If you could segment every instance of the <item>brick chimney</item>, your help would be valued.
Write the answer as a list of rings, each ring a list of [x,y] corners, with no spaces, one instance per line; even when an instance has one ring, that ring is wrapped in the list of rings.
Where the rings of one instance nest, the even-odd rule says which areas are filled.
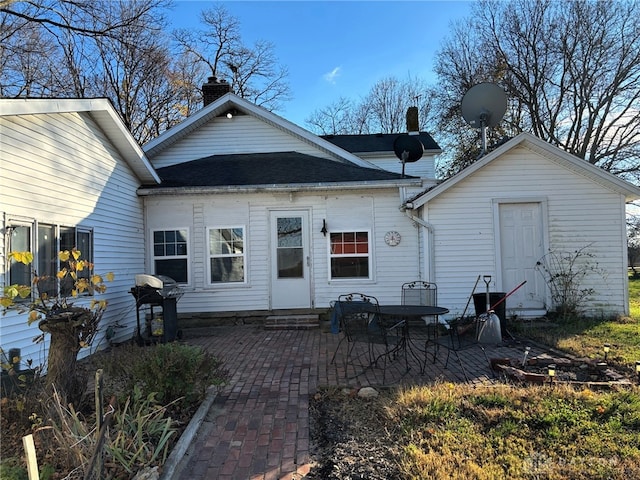
[[[227,93],[231,92],[231,86],[225,79],[219,80],[214,76],[208,78],[208,82],[202,85],[203,101],[203,107],[205,107]]]

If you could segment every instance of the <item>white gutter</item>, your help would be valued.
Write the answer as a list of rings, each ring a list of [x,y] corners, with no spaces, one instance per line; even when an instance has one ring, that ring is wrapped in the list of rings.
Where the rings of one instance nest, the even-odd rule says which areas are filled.
[[[312,184],[280,184],[245,186],[233,186],[173,187],[141,188],[136,192],[141,196],[170,195],[183,195],[229,193],[252,193],[269,191],[270,192],[291,192],[314,191],[348,190],[371,189],[383,189],[407,186],[407,184],[421,185],[421,179],[404,179],[402,180],[374,181],[352,182],[332,182]]]
[[[413,222],[425,228],[427,232],[427,247],[429,260],[427,281],[435,283],[435,257],[434,238],[435,234],[433,225],[418,217],[412,214],[413,204],[411,203],[407,203],[401,207],[402,212]]]

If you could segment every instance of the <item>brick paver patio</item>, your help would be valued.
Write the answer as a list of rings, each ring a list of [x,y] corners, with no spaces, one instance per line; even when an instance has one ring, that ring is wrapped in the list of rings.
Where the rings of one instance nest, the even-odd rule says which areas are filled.
[[[333,385],[355,387],[381,384],[381,370],[373,368],[356,377],[350,367],[346,373],[343,360],[346,344],[342,343],[335,361],[330,363],[341,336],[318,330],[266,330],[259,326],[217,326],[200,332],[202,336],[187,335],[187,343],[202,346],[223,360],[231,375],[230,383],[220,390],[173,478],[186,480],[223,479],[301,479],[311,469],[309,411],[309,400],[319,387]],[[385,383],[397,385],[428,384],[438,380],[464,383],[465,376],[455,356],[451,356],[445,369],[446,348],[440,350],[436,363],[427,362],[425,373],[421,374],[418,362],[410,355],[411,369],[407,374],[403,357],[396,359],[387,368]],[[494,381],[487,361],[479,348],[475,347],[459,352],[469,382],[482,383]],[[522,357],[525,345],[513,344],[487,349],[488,357]],[[543,353],[532,347],[531,356]],[[415,339],[418,346],[423,344]]]

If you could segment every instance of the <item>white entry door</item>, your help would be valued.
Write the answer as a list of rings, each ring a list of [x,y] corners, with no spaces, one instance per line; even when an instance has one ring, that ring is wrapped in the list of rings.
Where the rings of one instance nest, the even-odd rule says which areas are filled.
[[[311,293],[309,243],[309,216],[308,211],[272,211],[270,216],[271,234],[271,309],[306,308],[311,308]]]
[[[544,309],[546,287],[540,274],[536,271],[535,266],[544,254],[544,237],[542,213],[542,204],[538,202],[529,203],[499,203],[500,252],[503,288],[506,294],[526,279],[527,283],[511,295],[506,302],[507,309],[523,315],[532,315]]]

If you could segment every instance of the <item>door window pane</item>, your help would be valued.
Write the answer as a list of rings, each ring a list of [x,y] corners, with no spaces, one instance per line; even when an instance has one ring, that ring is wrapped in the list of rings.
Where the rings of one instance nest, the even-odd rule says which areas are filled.
[[[303,278],[304,274],[304,259],[302,223],[302,217],[281,217],[277,219],[277,269],[278,278]]]

